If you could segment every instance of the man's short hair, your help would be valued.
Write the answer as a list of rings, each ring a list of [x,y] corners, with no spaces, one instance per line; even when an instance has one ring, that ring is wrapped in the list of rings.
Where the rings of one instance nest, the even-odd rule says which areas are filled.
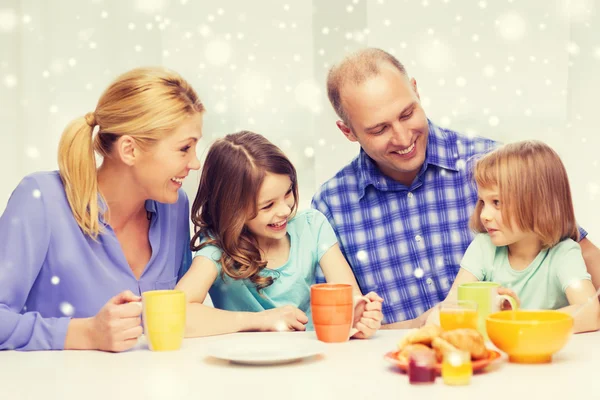
[[[400,71],[403,75],[407,75],[405,67],[394,56],[383,50],[376,48],[365,48],[349,55],[330,69],[327,79],[327,91],[330,102],[339,118],[347,125],[349,125],[348,117],[343,109],[341,97],[341,88],[348,83],[358,85],[362,83],[369,78],[379,74],[381,65],[385,63],[389,63]]]

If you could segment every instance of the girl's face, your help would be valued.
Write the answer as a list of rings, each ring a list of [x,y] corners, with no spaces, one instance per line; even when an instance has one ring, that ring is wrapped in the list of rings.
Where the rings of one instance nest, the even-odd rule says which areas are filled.
[[[196,154],[196,145],[201,137],[202,114],[194,114],[188,118],[169,136],[159,141],[150,149],[142,154],[140,162],[136,164],[136,179],[143,190],[146,198],[152,199],[164,203],[175,203],[178,198],[178,191],[181,187],[183,181],[191,170],[197,170],[201,167]]]
[[[258,214],[253,219],[246,221],[246,226],[255,236],[260,244],[264,245],[270,241],[278,241],[286,237],[288,219],[291,214],[295,201],[292,189],[292,183],[290,177],[286,175],[278,175],[267,172],[258,193],[257,204]]]
[[[502,206],[497,185],[489,188],[478,187],[478,191],[479,201],[482,206],[480,217],[481,222],[487,231],[491,239],[492,243],[496,246],[506,246],[536,237],[535,233],[531,232],[524,232],[516,228],[516,223],[511,220],[512,230],[503,224]]]

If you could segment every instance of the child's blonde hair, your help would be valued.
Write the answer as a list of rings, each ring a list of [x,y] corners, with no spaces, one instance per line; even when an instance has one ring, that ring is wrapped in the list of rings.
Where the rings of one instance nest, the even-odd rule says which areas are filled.
[[[503,221],[509,229],[513,229],[513,222],[520,231],[537,233],[544,248],[549,248],[568,238],[578,241],[579,233],[575,219],[571,193],[567,174],[564,165],[556,152],[543,142],[528,140],[505,145],[480,158],[474,166],[474,178],[479,188],[489,188],[497,186],[500,198]],[[482,233],[486,231],[480,219],[483,204],[479,200],[470,220],[470,226],[474,231]]]

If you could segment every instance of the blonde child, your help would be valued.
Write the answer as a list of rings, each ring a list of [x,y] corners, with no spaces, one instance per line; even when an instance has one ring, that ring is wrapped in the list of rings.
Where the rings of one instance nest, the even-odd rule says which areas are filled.
[[[466,282],[491,281],[500,283],[506,292],[517,295],[523,309],[558,309],[569,313],[589,302],[575,317],[574,332],[599,330],[600,305],[577,242],[579,234],[574,214],[570,188],[566,171],[557,153],[544,143],[537,141],[524,141],[502,146],[478,160],[475,166],[474,176],[478,189],[478,202],[471,218],[470,225],[478,234],[468,248],[461,262],[461,267],[447,298],[455,299],[458,286]]]
[[[281,150],[261,135],[243,131],[218,140],[210,148],[204,165],[198,192],[192,207],[192,220],[195,226],[192,248],[196,252],[192,265],[176,287],[185,292],[188,303],[186,336],[190,337],[220,334],[242,331],[263,331],[304,330],[311,327],[310,304],[310,287],[315,281],[316,269],[320,265],[328,282],[352,284],[356,296],[362,296],[354,276],[338,245],[336,236],[328,221],[320,212],[311,209],[297,213],[298,187],[295,168]],[[366,296],[371,302],[358,307],[355,316],[356,339],[370,337],[380,328],[382,299],[373,292]],[[209,292],[214,308],[202,304]]]

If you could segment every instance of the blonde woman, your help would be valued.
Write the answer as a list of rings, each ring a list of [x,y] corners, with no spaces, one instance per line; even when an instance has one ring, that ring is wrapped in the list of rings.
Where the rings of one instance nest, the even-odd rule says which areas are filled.
[[[571,313],[585,303],[589,303],[575,318],[574,332],[594,331],[600,329],[600,305],[584,261],[580,246],[577,242],[579,237],[567,173],[557,153],[544,143],[537,141],[524,141],[505,145],[481,158],[475,165],[474,176],[478,190],[478,202],[472,215],[470,225],[478,234],[468,248],[461,262],[461,267],[447,298],[456,299],[456,288],[463,283],[481,281],[497,282],[518,296],[523,309],[560,309]]]
[[[134,346],[142,332],[140,324],[140,293],[147,290],[172,288],[191,262],[189,246],[189,202],[180,185],[190,171],[200,169],[195,147],[201,136],[203,106],[194,89],[176,73],[160,68],[144,68],[131,70],[117,78],[102,95],[94,111],[74,120],[66,127],[59,145],[59,171],[34,173],[24,178],[14,191],[0,221],[0,349],[32,350],[91,349],[110,351],[124,351]],[[97,168],[95,152],[104,158]]]

